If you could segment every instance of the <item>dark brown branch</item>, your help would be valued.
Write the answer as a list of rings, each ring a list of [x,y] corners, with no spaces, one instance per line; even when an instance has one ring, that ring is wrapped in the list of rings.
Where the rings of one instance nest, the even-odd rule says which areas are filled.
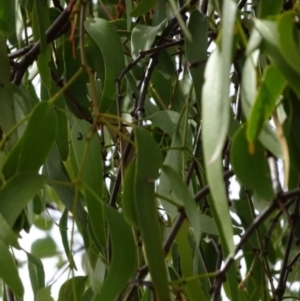
[[[225,279],[226,273],[234,261],[234,257],[237,253],[245,244],[251,236],[256,230],[272,213],[272,212],[278,208],[282,209],[282,205],[290,199],[296,196],[300,196],[300,189],[298,188],[291,191],[282,194],[277,196],[267,208],[266,208],[257,216],[241,238],[240,242],[237,245],[235,249],[235,254],[228,256],[225,261],[222,269],[218,275],[218,281],[214,288],[214,292],[212,300],[218,300],[220,293],[221,286],[224,279]],[[298,201],[300,203],[300,197]]]
[[[13,84],[20,85],[22,79],[27,69],[36,59],[40,53],[40,40],[39,42],[34,43],[32,47],[25,55],[23,59],[20,63],[16,63],[14,69],[14,73]],[[45,34],[47,43],[50,43],[57,38],[59,35],[64,33],[60,30],[69,22],[69,17],[71,13],[74,3],[74,1],[70,1],[68,6],[59,16],[49,28]]]

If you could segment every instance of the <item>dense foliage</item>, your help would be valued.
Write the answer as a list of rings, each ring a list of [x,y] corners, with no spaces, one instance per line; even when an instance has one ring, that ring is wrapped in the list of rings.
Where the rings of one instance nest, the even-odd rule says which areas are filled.
[[[70,278],[60,287],[58,301],[109,301],[192,300],[300,300],[299,246],[300,162],[300,2],[296,0],[201,0],[68,0],[0,0],[0,277],[3,281],[3,301],[23,300],[24,290],[32,290],[36,301],[53,300],[44,279],[50,269],[45,270],[41,258],[58,256],[55,244],[62,242]],[[53,218],[61,237],[47,236],[34,242],[26,256],[32,289],[26,286],[19,275],[18,260],[14,252],[24,246],[21,235],[37,227],[48,233]],[[73,258],[77,248],[84,250],[82,263]],[[74,245],[75,232],[82,237],[82,246]],[[86,274],[77,277],[73,272],[78,268]]]

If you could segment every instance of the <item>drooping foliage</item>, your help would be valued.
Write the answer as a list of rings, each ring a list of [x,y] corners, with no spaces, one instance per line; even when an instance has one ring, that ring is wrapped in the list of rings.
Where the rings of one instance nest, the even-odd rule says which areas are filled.
[[[268,300],[299,299],[300,186],[300,4],[299,0],[201,0],[13,0],[0,0],[0,278],[3,284],[3,300],[23,300],[24,290],[31,290],[35,301],[53,300],[45,276],[50,271],[44,268],[42,258],[60,256],[66,263],[52,269],[67,267],[70,277],[60,287],[58,301],[79,301],[222,300]],[[35,226],[47,233],[45,238],[35,240],[26,254],[31,288],[25,287],[19,273],[18,260],[13,250],[23,248],[22,233],[31,231]],[[50,227],[57,227],[61,237],[51,237]],[[78,247],[82,251],[82,262],[73,259]],[[57,243],[63,244],[64,258],[57,254]],[[75,246],[74,233],[82,237],[82,245]],[[85,274],[80,276],[73,273],[79,269]]]

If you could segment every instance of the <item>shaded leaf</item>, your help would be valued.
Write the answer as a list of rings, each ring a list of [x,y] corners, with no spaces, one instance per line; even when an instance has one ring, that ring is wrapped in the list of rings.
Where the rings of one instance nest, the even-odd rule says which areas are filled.
[[[136,7],[131,11],[130,15],[133,17],[137,17],[147,13],[155,4],[158,1],[156,0],[140,0],[140,1]]]
[[[70,250],[68,238],[68,213],[69,211],[65,208],[64,212],[63,213],[59,222],[59,229],[61,237],[62,242],[66,256],[68,259],[70,264],[70,268],[75,268],[76,270],[76,266],[73,257],[72,253]]]
[[[281,15],[278,22],[278,39],[280,50],[284,58],[291,67],[300,75],[300,54],[298,46],[294,38],[298,35],[294,32],[296,32],[294,16],[293,12],[288,12]]]
[[[281,73],[273,66],[269,66],[264,70],[264,74],[261,86],[257,94],[255,102],[253,106],[248,120],[247,131],[247,138],[250,142],[255,140],[258,136],[265,122],[267,122],[273,112],[286,84],[285,80]]]
[[[16,145],[10,153],[3,167],[3,173],[6,179],[8,179],[18,172],[36,171],[37,172],[46,159],[47,156],[55,140],[57,132],[57,121],[55,112],[53,106],[46,102],[40,102],[35,107],[32,113],[27,126],[23,135]],[[38,143],[40,147],[32,147]]]
[[[280,12],[281,11],[284,0],[267,0],[263,1],[260,1],[258,5],[258,10],[257,17],[260,18],[265,18],[269,16],[274,15]]]
[[[180,259],[180,269],[182,274],[182,278],[185,279],[190,277],[194,275],[193,256],[192,250],[188,239],[189,233],[186,221],[181,227],[176,237],[176,242],[178,246],[179,253]],[[199,279],[196,279],[185,282],[185,287],[188,295],[191,301],[202,300],[207,300],[200,283]]]
[[[81,300],[82,297],[85,289],[85,285],[88,277],[86,276],[76,276],[69,279],[61,286],[59,293],[58,300],[59,301],[68,301]]]
[[[204,74],[205,64],[207,59],[208,33],[207,17],[199,12],[198,10],[194,10],[191,14],[188,25],[188,30],[190,31],[192,38],[192,42],[187,39],[185,41],[186,56],[188,61],[189,69],[191,75],[193,80],[193,83],[198,103],[200,106],[202,88],[204,80]]]
[[[20,278],[18,272],[15,262],[14,258],[13,257],[9,251],[8,247],[4,242],[0,240],[0,276],[9,287],[16,296],[21,297],[22,297],[24,293],[24,289]]]
[[[138,226],[138,218],[137,213],[135,207],[135,175],[136,163],[131,163],[126,170],[124,183],[123,198],[122,204],[123,204],[122,208],[126,219],[131,225]]]
[[[31,199],[46,182],[47,178],[37,173],[20,173],[13,177],[1,188],[0,193],[0,212],[7,222],[11,228],[26,205]]]
[[[104,220],[102,200],[103,173],[102,160],[102,155],[99,138],[98,139],[97,134],[89,123],[85,121],[75,119],[72,129],[72,144],[78,168],[81,175],[81,179],[84,183],[84,194],[90,220],[95,235],[100,245],[104,247],[106,244]]]
[[[163,165],[161,169],[166,175],[168,179],[169,183],[169,188],[171,192],[178,201],[184,206],[185,212],[190,223],[193,229],[194,234],[196,243],[198,245],[200,241],[201,229],[201,225],[199,217],[199,213],[197,209],[196,203],[189,189],[183,181],[179,174],[175,170],[168,166]]]
[[[274,198],[274,193],[272,187],[267,160],[265,156],[264,148],[259,141],[253,141],[254,145],[255,153],[251,154],[249,150],[249,146],[246,137],[246,127],[241,127],[238,131],[235,136],[232,143],[231,154],[231,163],[233,167],[235,173],[237,177],[246,188],[252,189],[260,196],[266,200],[270,200]]]
[[[32,14],[32,28],[35,41],[40,41],[40,48],[41,52],[38,57],[37,62],[38,69],[43,83],[49,90],[52,84],[51,71],[48,64],[51,59],[51,52],[50,48],[47,44],[46,35],[44,34],[50,25],[50,18],[48,5],[47,1],[34,0],[34,4]]]
[[[300,75],[289,65],[284,57],[280,51],[278,31],[276,22],[264,20],[264,21],[256,19],[255,22],[255,26],[262,36],[264,40],[264,45],[267,53],[269,57],[270,57],[274,64],[283,75],[297,94],[300,95],[300,88],[299,84]]]
[[[138,218],[139,225],[142,236],[146,256],[153,284],[159,300],[164,301],[169,300],[169,291],[167,277],[166,267],[162,245],[160,228],[158,220],[158,215],[156,207],[154,183],[158,176],[158,171],[162,163],[162,158],[155,142],[148,132],[144,129],[140,127],[135,127],[136,147],[137,152],[136,159],[135,192],[135,206]]]
[[[16,12],[15,1],[12,1],[0,0],[0,31],[3,35],[9,36],[15,33],[15,20]]]
[[[0,214],[0,230],[1,228],[0,235],[0,240],[7,244],[8,245],[10,245],[18,249],[20,249],[19,243],[18,242],[18,238],[17,236],[8,224],[7,222],[1,213]]]
[[[106,20],[98,18],[93,18],[95,19],[85,21],[85,28],[87,32],[96,43],[100,49],[103,59],[105,67],[105,78],[103,82],[103,92],[100,107],[101,112],[104,112],[108,110],[114,100],[116,91],[115,82],[122,70],[125,66],[125,62],[124,58],[122,45],[118,35],[112,26]]]
[[[83,206],[83,201],[82,196],[79,195],[77,199],[75,196],[75,192],[73,188],[69,186],[65,185],[60,185],[56,183],[52,183],[51,185],[56,192],[58,196],[61,201],[80,223],[86,230],[87,224],[87,214]],[[70,180],[68,176],[65,168],[61,160],[57,147],[54,145],[47,159],[45,166],[45,173],[50,179],[64,183],[70,183]]]
[[[37,294],[39,290],[45,287],[45,274],[42,261],[37,257],[30,253],[26,252],[28,260],[28,268],[30,280],[34,296],[37,297]]]
[[[95,297],[94,301],[103,301],[101,300],[113,301],[122,291],[136,269],[136,249],[132,231],[129,225],[125,221],[122,215],[118,213],[116,209],[106,206],[105,211],[108,224],[110,230],[112,246],[112,258],[108,274],[104,282],[100,293]]]

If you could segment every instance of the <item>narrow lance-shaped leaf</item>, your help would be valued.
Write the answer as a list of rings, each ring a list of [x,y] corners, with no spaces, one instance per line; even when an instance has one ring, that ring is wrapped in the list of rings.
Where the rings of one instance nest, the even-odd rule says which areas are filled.
[[[9,250],[7,245],[1,240],[0,241],[0,276],[9,287],[16,296],[21,297],[22,297],[24,293],[24,289],[20,278],[18,272],[15,262],[15,261]]]
[[[265,69],[263,78],[262,83],[257,95],[249,117],[247,128],[247,139],[251,142],[255,140],[258,136],[264,124],[270,117],[276,106],[276,102],[278,101],[281,94],[286,84],[286,81],[282,74],[274,66],[270,66]]]
[[[34,296],[36,297],[38,291],[43,288],[45,287],[45,274],[42,261],[37,257],[32,254],[26,252],[28,261],[28,268],[30,280]]]
[[[168,178],[171,194],[174,194],[176,199],[181,202],[184,207],[187,217],[192,226],[196,243],[198,245],[200,241],[201,231],[201,227],[199,215],[195,201],[191,194],[190,190],[185,184],[179,174],[175,170],[168,166],[163,165],[162,169]]]
[[[41,53],[39,55],[37,60],[37,64],[40,76],[41,76],[42,82],[49,90],[52,84],[51,71],[48,65],[51,59],[51,50],[49,46],[47,46],[47,42],[45,33],[50,25],[50,20],[48,3],[47,1],[35,0],[32,13],[32,28],[35,41],[40,41],[40,49]]]
[[[87,214],[83,206],[83,200],[80,194],[76,199],[74,188],[66,185],[62,185],[55,183],[51,183],[51,185],[57,194],[59,198],[64,205],[74,216],[80,223],[85,230],[87,227]],[[61,159],[56,145],[54,145],[48,157],[43,171],[50,179],[64,183],[71,183],[69,178],[66,170]]]
[[[282,54],[280,50],[279,39],[279,35],[277,27],[277,23],[275,21],[267,20],[263,20],[255,19],[255,26],[264,39],[264,45],[268,56],[281,73],[282,73],[290,85],[297,94],[300,95],[300,85],[299,87],[300,74],[294,70],[287,61],[283,54]]]
[[[126,170],[124,184],[122,207],[124,214],[124,215],[126,219],[131,225],[138,226],[138,220],[137,213],[135,207],[135,200],[134,202],[135,194],[135,171],[136,165],[135,163],[131,163]]]
[[[37,172],[44,162],[55,140],[57,132],[57,121],[55,112],[53,106],[46,102],[40,102],[35,107],[30,118],[27,126],[23,135],[10,153],[3,167],[3,173],[6,179],[8,179],[18,172],[36,171]],[[38,144],[38,148],[33,146]]]
[[[157,296],[160,301],[165,301],[169,300],[169,292],[165,261],[162,246],[162,240],[158,218],[158,214],[155,199],[155,190],[154,183],[158,176],[158,171],[162,163],[162,158],[155,142],[148,132],[139,126],[134,129],[136,140],[136,147],[137,151],[136,160],[135,191],[135,206],[138,218],[139,225],[142,236],[145,252],[145,253],[154,287],[157,293]]]
[[[182,278],[185,279],[194,276],[193,258],[193,254],[190,243],[188,238],[189,234],[189,230],[186,221],[181,227],[176,237],[176,242],[178,247],[180,258],[180,266],[182,274]],[[185,285],[188,294],[191,301],[203,300],[207,300],[202,288],[200,282],[197,278],[193,280],[188,280]]]
[[[280,50],[284,58],[290,66],[300,75],[300,52],[297,44],[295,40],[295,31],[299,29],[295,29],[295,18],[294,13],[288,12],[281,15],[278,21],[278,41]]]
[[[102,55],[105,67],[105,77],[103,80],[103,89],[102,98],[100,106],[101,113],[107,111],[113,102],[116,92],[115,81],[118,77],[120,73],[125,66],[125,62],[124,58],[123,49],[120,39],[117,33],[109,22],[103,19],[97,18],[85,21],[85,28],[87,32],[96,43],[97,44]]]
[[[105,211],[111,237],[112,249],[112,258],[107,277],[104,282],[100,293],[92,300],[97,301],[103,301],[101,300],[111,301],[115,300],[122,291],[136,269],[136,248],[133,236],[133,233],[130,227],[125,221],[123,217],[116,209],[106,206]]]
[[[42,187],[46,182],[47,178],[37,173],[20,173],[13,177],[7,182],[5,184],[0,191],[0,212],[7,222],[10,227],[13,226],[17,218],[20,214],[26,205],[31,199]]]
[[[222,80],[223,81],[220,68],[221,58],[217,48],[211,55],[206,66],[205,81],[202,93],[202,107],[203,129],[203,147],[207,177],[213,198],[213,206],[217,216],[214,216],[217,224],[220,235],[225,243],[227,252],[233,253],[234,249],[233,240],[233,231],[230,218],[227,198],[222,175],[223,173],[222,163],[220,154],[212,160],[212,154],[215,154],[216,145],[220,143],[220,138],[223,142],[224,137],[220,137],[220,132],[222,131],[222,127],[226,127],[227,119],[225,115],[223,119],[224,112],[229,110],[228,105],[223,105],[226,103],[220,93]],[[227,94],[223,96],[227,99]]]
[[[79,171],[82,175],[81,179],[84,183],[84,194],[90,220],[94,232],[100,245],[104,247],[106,244],[103,207],[102,202],[103,172],[102,159],[102,155],[99,138],[92,128],[92,125],[82,120],[75,119],[72,131],[72,144]]]
[[[8,223],[1,213],[0,214],[0,230],[1,228],[0,235],[0,240],[1,240],[8,245],[10,245],[18,249],[20,249],[19,243],[18,242],[18,238],[16,234],[9,225]]]
[[[59,224],[59,229],[63,246],[64,248],[65,253],[69,261],[70,267],[70,268],[74,268],[77,270],[73,257],[72,253],[70,250],[68,238],[68,212],[69,212],[67,208],[66,207],[61,217]]]
[[[207,56],[207,50],[208,30],[207,19],[205,15],[201,14],[198,10],[194,10],[191,14],[188,25],[188,29],[192,36],[192,42],[187,39],[185,41],[186,55],[188,60],[189,70],[192,77],[195,91],[198,103],[200,106],[202,86],[204,81],[204,72]]]
[[[164,165],[170,166],[170,167],[179,172],[182,166],[182,151],[175,148],[180,147],[184,144],[182,140],[184,136],[184,124],[181,119],[179,113],[174,111],[168,110],[163,111],[159,111],[148,117],[147,119],[151,120],[152,123],[160,128],[172,138],[171,148],[168,152],[166,158],[165,156]],[[162,169],[160,177],[160,183],[157,190],[158,194],[163,195],[163,196],[172,200],[176,203],[176,201],[170,193],[169,182],[166,175]],[[178,208],[172,204],[162,199],[159,200],[168,214],[171,218],[175,218],[178,214]],[[189,150],[192,148],[192,132],[190,127],[188,125],[185,144]],[[182,205],[180,202],[178,205]]]
[[[253,52],[250,51],[252,49],[249,49],[249,55],[244,64],[242,80],[241,87],[241,97],[242,109],[245,116],[248,119],[256,97],[257,91],[257,79],[256,68],[258,63],[259,51],[257,50]],[[282,158],[282,153],[280,145],[276,134],[273,130],[270,125],[266,123],[263,127],[259,135],[259,139],[262,144],[272,153],[278,158]],[[251,36],[249,43],[250,44],[252,38],[256,38]]]

